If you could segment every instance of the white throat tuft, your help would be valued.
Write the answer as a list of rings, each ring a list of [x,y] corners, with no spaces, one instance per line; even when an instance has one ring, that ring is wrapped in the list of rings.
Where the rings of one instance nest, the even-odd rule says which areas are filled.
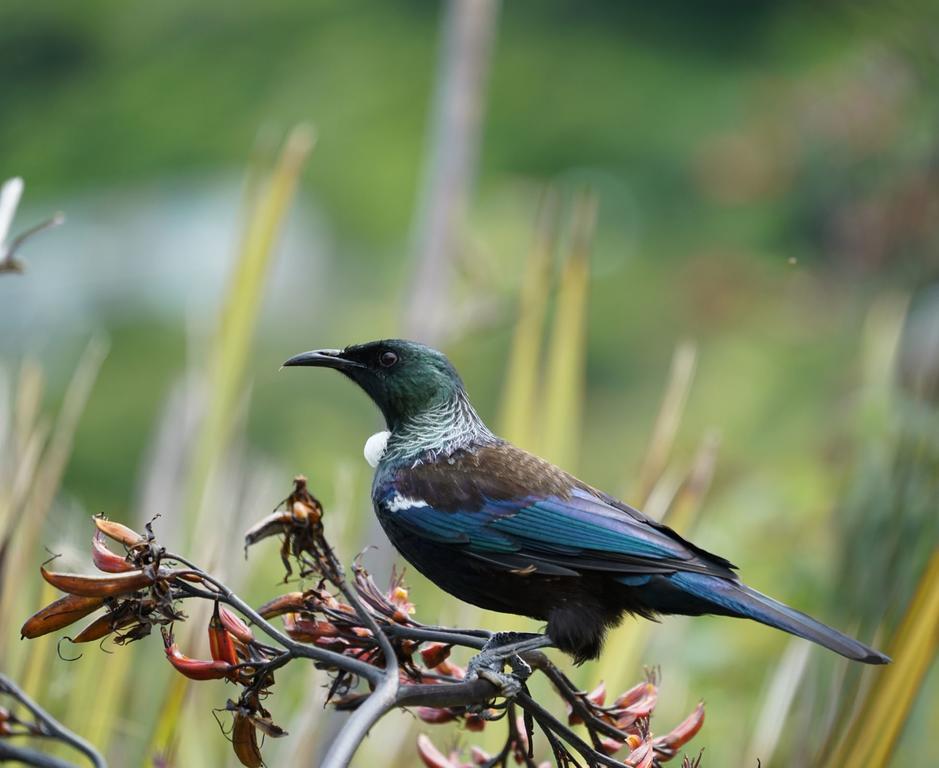
[[[391,434],[389,431],[385,430],[372,435],[367,440],[364,447],[364,456],[369,465],[374,468],[378,466],[386,450],[388,441]]]

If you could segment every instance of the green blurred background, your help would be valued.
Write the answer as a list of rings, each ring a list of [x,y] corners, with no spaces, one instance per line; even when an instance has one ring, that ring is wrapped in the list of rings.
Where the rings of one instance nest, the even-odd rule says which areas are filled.
[[[563,223],[575,192],[588,187],[599,201],[586,304],[582,414],[560,457],[587,481],[633,500],[674,354],[684,340],[694,342],[695,373],[669,460],[676,473],[686,472],[706,434],[721,435],[715,475],[694,524],[695,541],[732,559],[752,585],[870,640],[881,620],[896,623],[936,542],[936,492],[926,478],[915,505],[898,485],[935,458],[934,357],[939,338],[930,288],[939,264],[939,8],[933,2],[669,2],[511,2],[497,14],[470,206],[448,295],[455,321],[440,337],[484,417],[498,423],[526,261],[545,188],[558,196]],[[170,541],[188,529],[227,542],[211,551],[253,601],[275,594],[279,568],[274,550],[253,554],[250,575],[236,551],[243,525],[270,510],[301,471],[327,506],[327,524],[347,561],[368,542],[388,548],[371,521],[362,444],[382,423],[363,395],[333,375],[277,370],[281,360],[301,350],[416,332],[404,319],[414,288],[423,178],[429,173],[435,83],[441,75],[443,6],[426,2],[144,2],[7,0],[0,7],[0,177],[23,176],[27,187],[14,232],[61,208],[69,223],[24,248],[25,275],[0,277],[0,362],[10,414],[23,361],[36,360],[45,370],[44,407],[54,415],[89,338],[106,337],[110,347],[78,425],[60,489],[33,553],[79,550],[94,511],[132,522],[163,512]],[[244,223],[244,174],[298,120],[313,123],[318,137],[277,248],[236,409],[237,418],[204,523],[184,523],[186,471],[206,401],[197,380],[206,367]],[[705,766],[755,765],[752,740],[787,638],[760,627],[710,618],[665,620],[620,669],[614,641],[602,666],[577,673],[585,686],[615,670],[624,688],[641,677],[641,662],[662,666],[662,699],[653,726],[664,732],[703,697],[709,717],[694,747],[705,747]],[[158,638],[149,638],[128,654],[146,691],[126,689],[109,725],[108,747],[116,765],[141,765],[166,683]],[[268,753],[270,765],[308,765],[338,721],[319,709],[322,679],[300,669],[268,707],[295,735]],[[840,668],[814,650],[768,764],[803,764],[829,687]],[[221,683],[197,686],[179,726],[179,765],[215,765],[231,759],[208,710],[230,696]],[[71,666],[52,658],[40,698],[81,731],[86,714],[72,690],[109,674],[94,648]],[[927,726],[939,716],[935,669],[897,745],[896,765],[939,765],[939,749]],[[415,765],[413,717],[396,713],[364,747],[357,765]],[[501,624],[455,605],[411,573],[419,616],[427,622]],[[908,378],[892,376],[897,339],[906,326]],[[1,666],[26,669],[24,644],[11,644]],[[3,606],[10,637],[25,616]],[[456,742],[457,734],[439,728],[430,735],[442,746]],[[901,448],[909,429],[917,431],[913,460]],[[889,557],[872,556],[899,526]],[[391,557],[374,556],[381,582]]]

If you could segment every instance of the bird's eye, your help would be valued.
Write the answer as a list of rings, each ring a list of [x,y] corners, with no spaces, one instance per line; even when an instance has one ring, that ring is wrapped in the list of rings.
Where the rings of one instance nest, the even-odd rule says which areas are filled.
[[[382,367],[389,368],[396,364],[398,360],[397,354],[391,351],[384,351],[379,357],[379,362]]]

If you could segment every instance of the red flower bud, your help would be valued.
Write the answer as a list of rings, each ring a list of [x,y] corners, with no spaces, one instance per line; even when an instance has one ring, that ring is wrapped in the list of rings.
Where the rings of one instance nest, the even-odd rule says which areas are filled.
[[[216,660],[209,661],[189,658],[180,652],[170,633],[164,629],[163,633],[166,656],[172,665],[187,678],[200,681],[223,679],[229,678],[233,672],[232,665],[228,662]]]
[[[432,642],[424,645],[420,652],[424,665],[431,669],[438,667],[441,664],[449,657],[452,647],[451,645],[438,642]]]
[[[704,720],[704,702],[699,702],[694,711],[668,734],[658,738],[654,742],[655,748],[668,753],[674,753],[695,736],[702,727]]]
[[[246,623],[238,616],[226,607],[222,605],[218,607],[219,616],[223,625],[232,636],[246,645],[252,644],[255,640],[253,633]]]
[[[217,602],[208,627],[208,636],[211,656],[213,660],[225,662],[231,665],[238,665],[238,658],[233,639],[224,625],[220,617],[219,606]]]

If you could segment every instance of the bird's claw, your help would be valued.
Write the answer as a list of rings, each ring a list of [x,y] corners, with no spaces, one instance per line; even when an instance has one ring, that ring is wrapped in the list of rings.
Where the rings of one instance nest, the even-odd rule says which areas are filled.
[[[531,667],[518,655],[512,655],[507,658],[484,651],[471,659],[467,666],[466,680],[483,679],[489,681],[498,689],[500,696],[508,700],[514,699],[523,689],[525,682],[532,673]],[[511,673],[506,674],[502,669],[507,661],[511,669]]]
[[[486,680],[496,687],[499,693],[498,695],[508,700],[514,699],[522,690],[523,686],[522,682],[512,674],[509,674],[489,668],[484,667],[476,671],[475,676],[477,678]]]

